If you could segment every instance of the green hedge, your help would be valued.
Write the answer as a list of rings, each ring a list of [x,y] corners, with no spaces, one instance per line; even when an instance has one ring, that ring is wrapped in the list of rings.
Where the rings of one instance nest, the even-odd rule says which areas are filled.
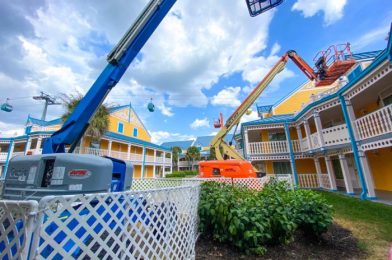
[[[198,172],[192,171],[182,171],[176,172],[176,171],[171,174],[166,174],[166,178],[181,178],[197,176],[198,174]]]
[[[248,254],[264,254],[266,250],[265,245],[272,244],[286,244],[292,241],[296,230],[301,229],[307,234],[319,236],[328,229],[332,222],[332,213],[331,206],[327,205],[320,195],[310,190],[291,190],[285,182],[273,182],[269,184],[261,191],[255,191],[242,187],[235,187],[225,184],[210,182],[202,184],[199,212],[200,221],[199,228],[203,235],[210,236],[215,240],[233,245]]]

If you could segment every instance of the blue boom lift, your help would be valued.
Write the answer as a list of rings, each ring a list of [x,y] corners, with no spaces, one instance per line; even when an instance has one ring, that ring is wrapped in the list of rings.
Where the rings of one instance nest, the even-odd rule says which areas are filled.
[[[134,23],[107,57],[108,64],[96,80],[74,111],[59,130],[52,134],[52,136],[44,141],[42,155],[25,156],[15,157],[10,160],[7,170],[5,183],[2,196],[7,199],[38,199],[48,195],[58,195],[128,190],[131,185],[133,170],[132,166],[129,162],[107,157],[99,157],[90,155],[72,154],[75,148],[89,125],[89,121],[111,90],[119,81],[136,56],[177,0],[151,0]],[[254,16],[275,6],[282,1],[264,0],[246,0],[247,4],[252,16]],[[153,107],[148,108],[153,111]]]

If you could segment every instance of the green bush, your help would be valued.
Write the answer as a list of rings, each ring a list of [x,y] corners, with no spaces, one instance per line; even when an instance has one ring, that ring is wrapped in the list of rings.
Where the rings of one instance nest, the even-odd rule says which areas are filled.
[[[198,175],[198,172],[192,171],[176,171],[171,174],[166,174],[166,178],[181,178],[190,177]]]
[[[285,244],[291,242],[293,239],[295,231],[299,228],[308,233],[318,236],[327,230],[328,226],[332,223],[332,215],[331,208],[321,199],[319,195],[307,190],[291,190],[289,186],[283,182],[273,182],[269,184],[261,191],[256,191],[241,187],[234,187],[230,185],[219,183],[210,182],[202,184],[202,187],[199,208],[199,215],[200,221],[199,228],[203,235],[209,236],[218,241],[230,244],[249,254],[265,254],[265,245],[270,244]]]

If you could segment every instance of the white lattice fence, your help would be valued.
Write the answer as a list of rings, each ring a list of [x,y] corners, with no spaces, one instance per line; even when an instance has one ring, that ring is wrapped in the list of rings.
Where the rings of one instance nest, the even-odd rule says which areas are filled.
[[[37,201],[0,201],[0,259],[27,259],[29,247],[35,226],[34,223],[35,214],[37,213],[38,205]]]
[[[82,259],[187,259],[193,257],[197,226],[197,209],[199,198],[199,186],[189,186],[147,191],[69,196],[48,197],[41,200],[39,207],[42,223],[39,231],[34,239],[32,248],[37,248],[37,259],[67,259],[71,258]]]

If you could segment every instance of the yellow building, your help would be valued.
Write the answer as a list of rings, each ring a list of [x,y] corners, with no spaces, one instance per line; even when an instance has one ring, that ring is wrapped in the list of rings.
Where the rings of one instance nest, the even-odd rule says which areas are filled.
[[[242,124],[241,133],[236,136],[238,148],[248,160],[262,172],[269,174],[292,174],[296,184],[306,188],[323,188],[331,190],[341,190],[349,194],[357,194],[363,198],[392,200],[392,63],[392,37],[391,33],[386,50],[348,55],[343,58],[355,60],[355,65],[332,84],[328,86],[317,87],[311,82],[306,83],[272,106],[267,116],[258,120]]]
[[[136,113],[130,105],[115,107],[110,109],[109,122],[109,126],[108,130],[97,144],[91,142],[90,136],[84,136],[81,141],[81,145],[75,149],[74,153],[91,154],[102,156],[108,156],[124,160],[131,161],[134,167],[134,178],[149,178],[162,176],[172,171],[172,166],[171,153],[170,149],[151,143],[151,137],[148,131]],[[0,176],[4,177],[6,167],[10,158],[17,155],[28,155],[41,153],[44,140],[61,127],[62,123],[60,119],[49,121],[45,121],[33,118],[29,116],[27,120],[25,134],[21,136],[9,137],[0,137]]]

